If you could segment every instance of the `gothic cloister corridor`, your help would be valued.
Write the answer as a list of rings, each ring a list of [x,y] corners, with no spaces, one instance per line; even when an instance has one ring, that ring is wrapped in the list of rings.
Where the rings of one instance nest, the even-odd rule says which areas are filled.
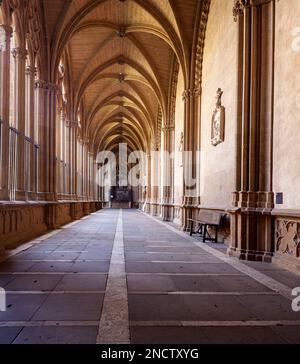
[[[0,0],[0,344],[93,344],[93,351],[115,344],[179,344],[300,344],[300,101],[300,0]]]
[[[37,239],[12,252],[7,261],[0,264],[0,285],[6,289],[8,310],[0,315],[0,342],[19,344],[50,344],[59,343],[72,344],[119,343],[146,344],[269,343],[300,343],[300,313],[292,313],[290,290],[299,284],[299,276],[270,264],[242,263],[226,257],[223,246],[205,245],[196,238],[191,238],[171,225],[163,223],[134,210],[103,210],[103,211]]]

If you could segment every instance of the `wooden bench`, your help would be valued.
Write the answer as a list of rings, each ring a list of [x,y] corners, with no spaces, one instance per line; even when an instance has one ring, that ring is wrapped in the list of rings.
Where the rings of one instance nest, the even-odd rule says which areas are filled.
[[[224,214],[218,212],[205,210],[201,210],[197,219],[190,219],[188,220],[190,224],[189,228],[191,237],[194,234],[199,233],[203,238],[203,242],[209,241],[213,242],[218,243],[218,233],[219,229],[221,226],[224,215]],[[213,238],[210,234],[208,228],[209,227],[213,227],[215,230],[215,237]],[[194,231],[194,226],[195,226],[198,225],[198,230]]]

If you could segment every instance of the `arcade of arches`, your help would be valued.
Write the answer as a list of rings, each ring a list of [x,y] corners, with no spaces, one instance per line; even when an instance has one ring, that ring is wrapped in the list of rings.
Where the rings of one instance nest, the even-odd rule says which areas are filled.
[[[81,218],[109,207],[133,207],[186,232],[191,218],[197,219],[200,212],[223,213],[222,224],[219,234],[219,243],[223,243],[231,259],[278,263],[300,273],[300,193],[299,187],[300,129],[297,125],[300,113],[299,99],[300,63],[299,0],[17,0],[2,0],[0,11],[0,248],[3,255],[20,245]],[[130,205],[112,202],[112,189],[99,183],[99,178],[105,179],[107,174],[98,174],[103,166],[96,157],[101,152],[112,152],[119,156],[119,144],[127,144],[127,156],[135,151],[143,151],[147,159],[138,173],[141,184],[130,191]],[[198,176],[193,189],[184,182],[188,163],[193,176]],[[154,156],[166,152],[173,153],[173,157],[167,162]],[[182,157],[183,151],[190,151],[191,163]]]

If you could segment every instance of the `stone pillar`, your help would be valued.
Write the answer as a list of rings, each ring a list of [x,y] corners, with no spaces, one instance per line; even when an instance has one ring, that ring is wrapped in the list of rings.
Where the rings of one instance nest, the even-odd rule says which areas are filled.
[[[239,134],[237,147],[236,190],[233,194],[234,198],[231,214],[231,246],[228,251],[229,255],[245,260],[266,261],[271,261],[273,248],[273,220],[271,214],[274,204],[274,198],[272,178],[272,136],[273,114],[274,66],[274,36],[275,4],[273,0],[252,0],[247,2],[235,1],[234,13],[239,35],[239,53],[240,61],[238,94],[242,95],[238,101],[238,130]]]
[[[47,158],[48,171],[46,183],[47,187],[47,193],[46,197],[48,201],[57,201],[56,186],[56,132],[57,122],[56,118],[57,112],[56,108],[57,102],[57,98],[58,86],[53,83],[47,83],[46,88],[46,94],[47,98],[46,104],[48,105],[46,114],[47,118],[46,129],[48,137],[47,142],[48,140],[46,160]]]
[[[93,164],[94,157],[94,153],[90,151],[88,151],[88,200],[94,200],[94,162]]]
[[[45,201],[57,201],[56,190],[56,114],[56,108],[57,86],[52,83],[48,83],[42,80],[38,80],[34,83],[37,90],[37,101],[38,105],[37,109],[37,113],[39,133],[39,160],[38,165],[39,165],[38,188],[38,199]]]
[[[150,170],[151,168],[151,181],[150,186],[151,192],[150,213],[154,216],[156,216],[158,212],[159,195],[160,177],[160,165],[159,154],[154,147],[152,152],[151,159],[151,165]]]
[[[36,163],[35,137],[35,79],[36,71],[35,67],[26,67],[26,76],[28,77],[27,92],[27,98],[26,102],[28,103],[27,108],[27,112],[26,121],[30,124],[28,129],[29,133],[28,137],[30,138],[31,142],[30,146],[29,161],[26,163],[29,167],[29,178],[28,191],[26,191],[26,195],[28,200],[36,200],[36,178],[37,174]]]
[[[164,164],[163,172],[164,174],[162,180],[163,180],[162,213],[162,217],[163,221],[172,221],[174,217],[174,194],[173,196],[174,188],[174,160],[172,154],[174,150],[174,140],[175,134],[174,136],[175,129],[174,124],[170,126],[166,126],[163,130],[164,134],[164,147],[165,157],[163,162]]]
[[[187,230],[189,225],[187,220],[193,216],[193,211],[198,208],[200,203],[199,188],[199,180],[197,180],[197,173],[199,166],[197,166],[198,160],[197,161],[198,149],[198,139],[200,138],[198,130],[199,117],[196,106],[199,104],[200,90],[195,88],[186,90],[183,94],[183,99],[185,103],[184,132],[183,164],[184,172],[184,179],[183,184],[184,188],[182,222],[183,229]],[[189,176],[197,181],[193,185],[189,185],[185,179],[185,176]],[[190,153],[191,160],[189,162],[187,156],[188,156],[187,152]]]
[[[26,200],[25,187],[25,169],[24,171],[25,162],[24,157],[25,159],[25,67],[27,55],[27,50],[19,47],[20,48],[16,48],[12,51],[15,62],[15,95],[14,116],[14,120],[16,128],[19,132],[18,136],[17,151],[17,164],[16,168],[17,172],[16,191],[16,200]]]
[[[82,141],[83,146],[82,151],[82,174],[83,194],[83,199],[88,199],[88,172],[89,168],[88,163],[88,148],[89,140],[86,139]]]
[[[69,185],[70,197],[71,199],[76,200],[77,190],[77,172],[76,174],[77,168],[77,137],[76,139],[78,123],[75,121],[68,123],[69,131],[69,145],[70,143],[69,152],[69,156],[70,176],[69,181],[70,187]]]
[[[9,108],[10,96],[9,98],[10,90],[10,42],[13,30],[10,26],[0,25],[0,44],[1,50],[0,54],[1,60],[1,73],[0,98],[0,116],[2,123],[1,140],[0,140],[2,151],[0,163],[1,172],[0,175],[0,200],[9,200],[8,182],[9,162]]]
[[[146,186],[145,205],[145,211],[143,212],[150,213],[151,201],[151,191],[152,189],[151,184],[152,176],[152,172],[151,168],[152,164],[151,156],[151,152],[150,151],[147,155],[146,175],[147,180],[146,182]],[[144,190],[143,193],[144,195]]]
[[[46,85],[45,81],[41,80],[35,80],[35,86],[37,95],[36,100],[37,104],[36,107],[37,113],[36,111],[38,134],[39,154],[38,159],[37,196],[38,200],[46,201],[46,168],[47,170],[46,152],[47,148],[46,143],[47,137],[45,121],[45,91]]]

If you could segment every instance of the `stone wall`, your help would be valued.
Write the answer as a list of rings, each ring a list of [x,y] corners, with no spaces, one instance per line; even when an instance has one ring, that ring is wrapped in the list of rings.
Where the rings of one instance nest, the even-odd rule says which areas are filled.
[[[237,47],[238,37],[237,25],[233,20],[232,10],[233,6],[233,2],[229,1],[212,0],[208,19],[204,51],[203,68],[203,76],[201,110],[201,182],[200,186],[201,204],[204,207],[223,208],[230,206],[232,200],[231,195],[234,190],[236,143],[237,103],[238,49]],[[212,119],[216,102],[215,98],[219,87],[223,92],[222,103],[225,108],[225,138],[224,142],[216,146],[212,146]]]
[[[299,24],[300,5],[298,0],[289,0],[287,5],[285,1],[276,2],[275,54],[275,88],[273,144],[274,145],[273,180],[275,193],[283,193],[283,204],[277,204],[273,213],[275,221],[275,261],[299,272],[300,268],[300,190],[299,186],[300,166],[300,147],[299,143],[300,135],[299,121],[300,109],[300,93],[299,89],[300,79],[300,39]]]
[[[14,246],[23,241],[28,240],[48,230],[46,215],[46,205],[40,204],[36,205],[6,204],[4,205],[0,205],[0,250],[3,251],[3,249]]]
[[[300,216],[300,190],[299,186],[300,166],[300,147],[299,143],[300,137],[299,119],[300,111],[300,90],[299,86],[300,82],[300,34],[299,30],[300,24],[299,20],[300,10],[299,0],[288,0],[288,7],[286,1],[280,1],[276,2],[275,70],[275,92],[274,115],[274,166],[273,171],[274,187],[274,191],[283,193],[283,205],[277,205],[278,208],[299,209]]]
[[[25,203],[21,204],[15,203],[14,204],[4,203],[0,204],[0,252],[6,249],[13,248],[19,244],[32,239],[52,229],[56,229],[70,222],[81,218],[102,208],[100,202],[90,201],[88,202],[67,202],[45,203]]]

